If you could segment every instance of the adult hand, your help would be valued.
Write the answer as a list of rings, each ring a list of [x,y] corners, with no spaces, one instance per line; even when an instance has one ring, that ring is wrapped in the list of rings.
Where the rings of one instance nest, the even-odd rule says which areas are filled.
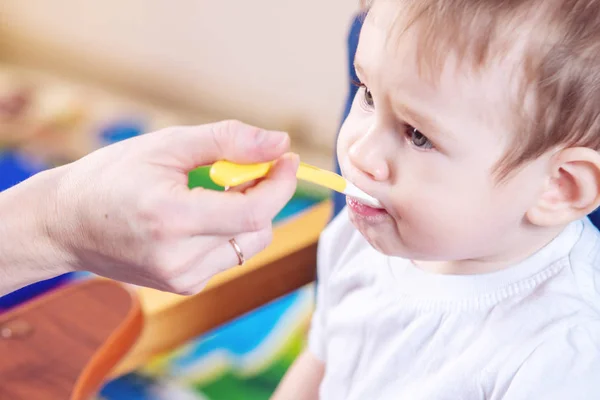
[[[37,209],[33,221],[42,221],[43,240],[37,240],[47,249],[42,258],[61,266],[65,271],[85,270],[110,278],[143,286],[184,294],[199,292],[210,277],[223,270],[238,264],[238,256],[229,240],[234,237],[247,260],[270,244],[272,234],[271,221],[293,195],[296,185],[297,156],[285,153],[289,150],[289,137],[284,133],[267,131],[234,121],[228,121],[203,126],[169,128],[104,147],[73,163],[42,173],[7,193],[13,200],[30,196],[44,196],[44,206]],[[188,171],[221,159],[242,163],[277,160],[268,177],[244,191],[219,192],[198,188],[188,189]],[[0,242],[5,241],[4,234],[0,229]]]

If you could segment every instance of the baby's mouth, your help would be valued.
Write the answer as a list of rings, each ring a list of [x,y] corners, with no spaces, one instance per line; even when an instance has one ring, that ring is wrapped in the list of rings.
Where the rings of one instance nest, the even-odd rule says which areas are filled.
[[[351,174],[344,173],[344,170],[349,171],[353,169],[348,169],[342,168],[342,175],[346,181],[346,186],[343,193],[346,194],[348,204],[352,203],[357,206],[367,207],[365,209],[370,209],[379,213],[383,212],[387,213],[382,203],[376,198],[372,196],[362,189],[353,183],[351,179]]]
[[[344,191],[345,194],[350,197],[367,206],[378,209],[382,209],[384,208],[379,200],[373,197],[346,179],[347,185]]]
[[[388,215],[388,213],[384,208],[374,207],[360,199],[351,196],[347,196],[347,203],[349,207],[353,212],[359,216],[364,217],[374,217]]]

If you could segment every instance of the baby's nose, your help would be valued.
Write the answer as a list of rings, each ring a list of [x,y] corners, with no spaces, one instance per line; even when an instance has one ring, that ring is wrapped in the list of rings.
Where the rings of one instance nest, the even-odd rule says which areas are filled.
[[[372,179],[378,181],[384,181],[388,179],[390,171],[382,152],[379,150],[377,145],[375,145],[365,137],[358,140],[351,145],[348,152],[349,158],[354,166]]]

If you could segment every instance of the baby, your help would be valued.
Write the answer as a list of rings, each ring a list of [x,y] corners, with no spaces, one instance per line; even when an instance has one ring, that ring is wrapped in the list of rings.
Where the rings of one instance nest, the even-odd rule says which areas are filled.
[[[308,348],[284,378],[274,397],[278,399],[436,400],[451,399],[600,399],[600,234],[586,217],[600,202],[600,0],[375,0],[365,20],[354,65],[362,84],[338,140],[338,156],[343,175],[357,186],[380,200],[385,209],[374,209],[348,197],[347,206],[323,233],[319,248],[317,307],[312,322]]]

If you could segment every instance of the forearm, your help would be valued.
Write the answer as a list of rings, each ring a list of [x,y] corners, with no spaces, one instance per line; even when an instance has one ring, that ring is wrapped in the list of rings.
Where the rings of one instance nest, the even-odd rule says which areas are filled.
[[[298,358],[286,374],[273,396],[270,400],[315,400],[319,398],[319,387],[323,377],[325,368],[323,363],[312,355],[309,351],[305,351]]]
[[[20,184],[0,193],[0,295],[6,294],[32,283],[59,275],[68,271],[68,257],[55,240],[50,234],[52,222],[61,218],[54,204],[54,194],[61,171],[57,170],[43,172]]]

